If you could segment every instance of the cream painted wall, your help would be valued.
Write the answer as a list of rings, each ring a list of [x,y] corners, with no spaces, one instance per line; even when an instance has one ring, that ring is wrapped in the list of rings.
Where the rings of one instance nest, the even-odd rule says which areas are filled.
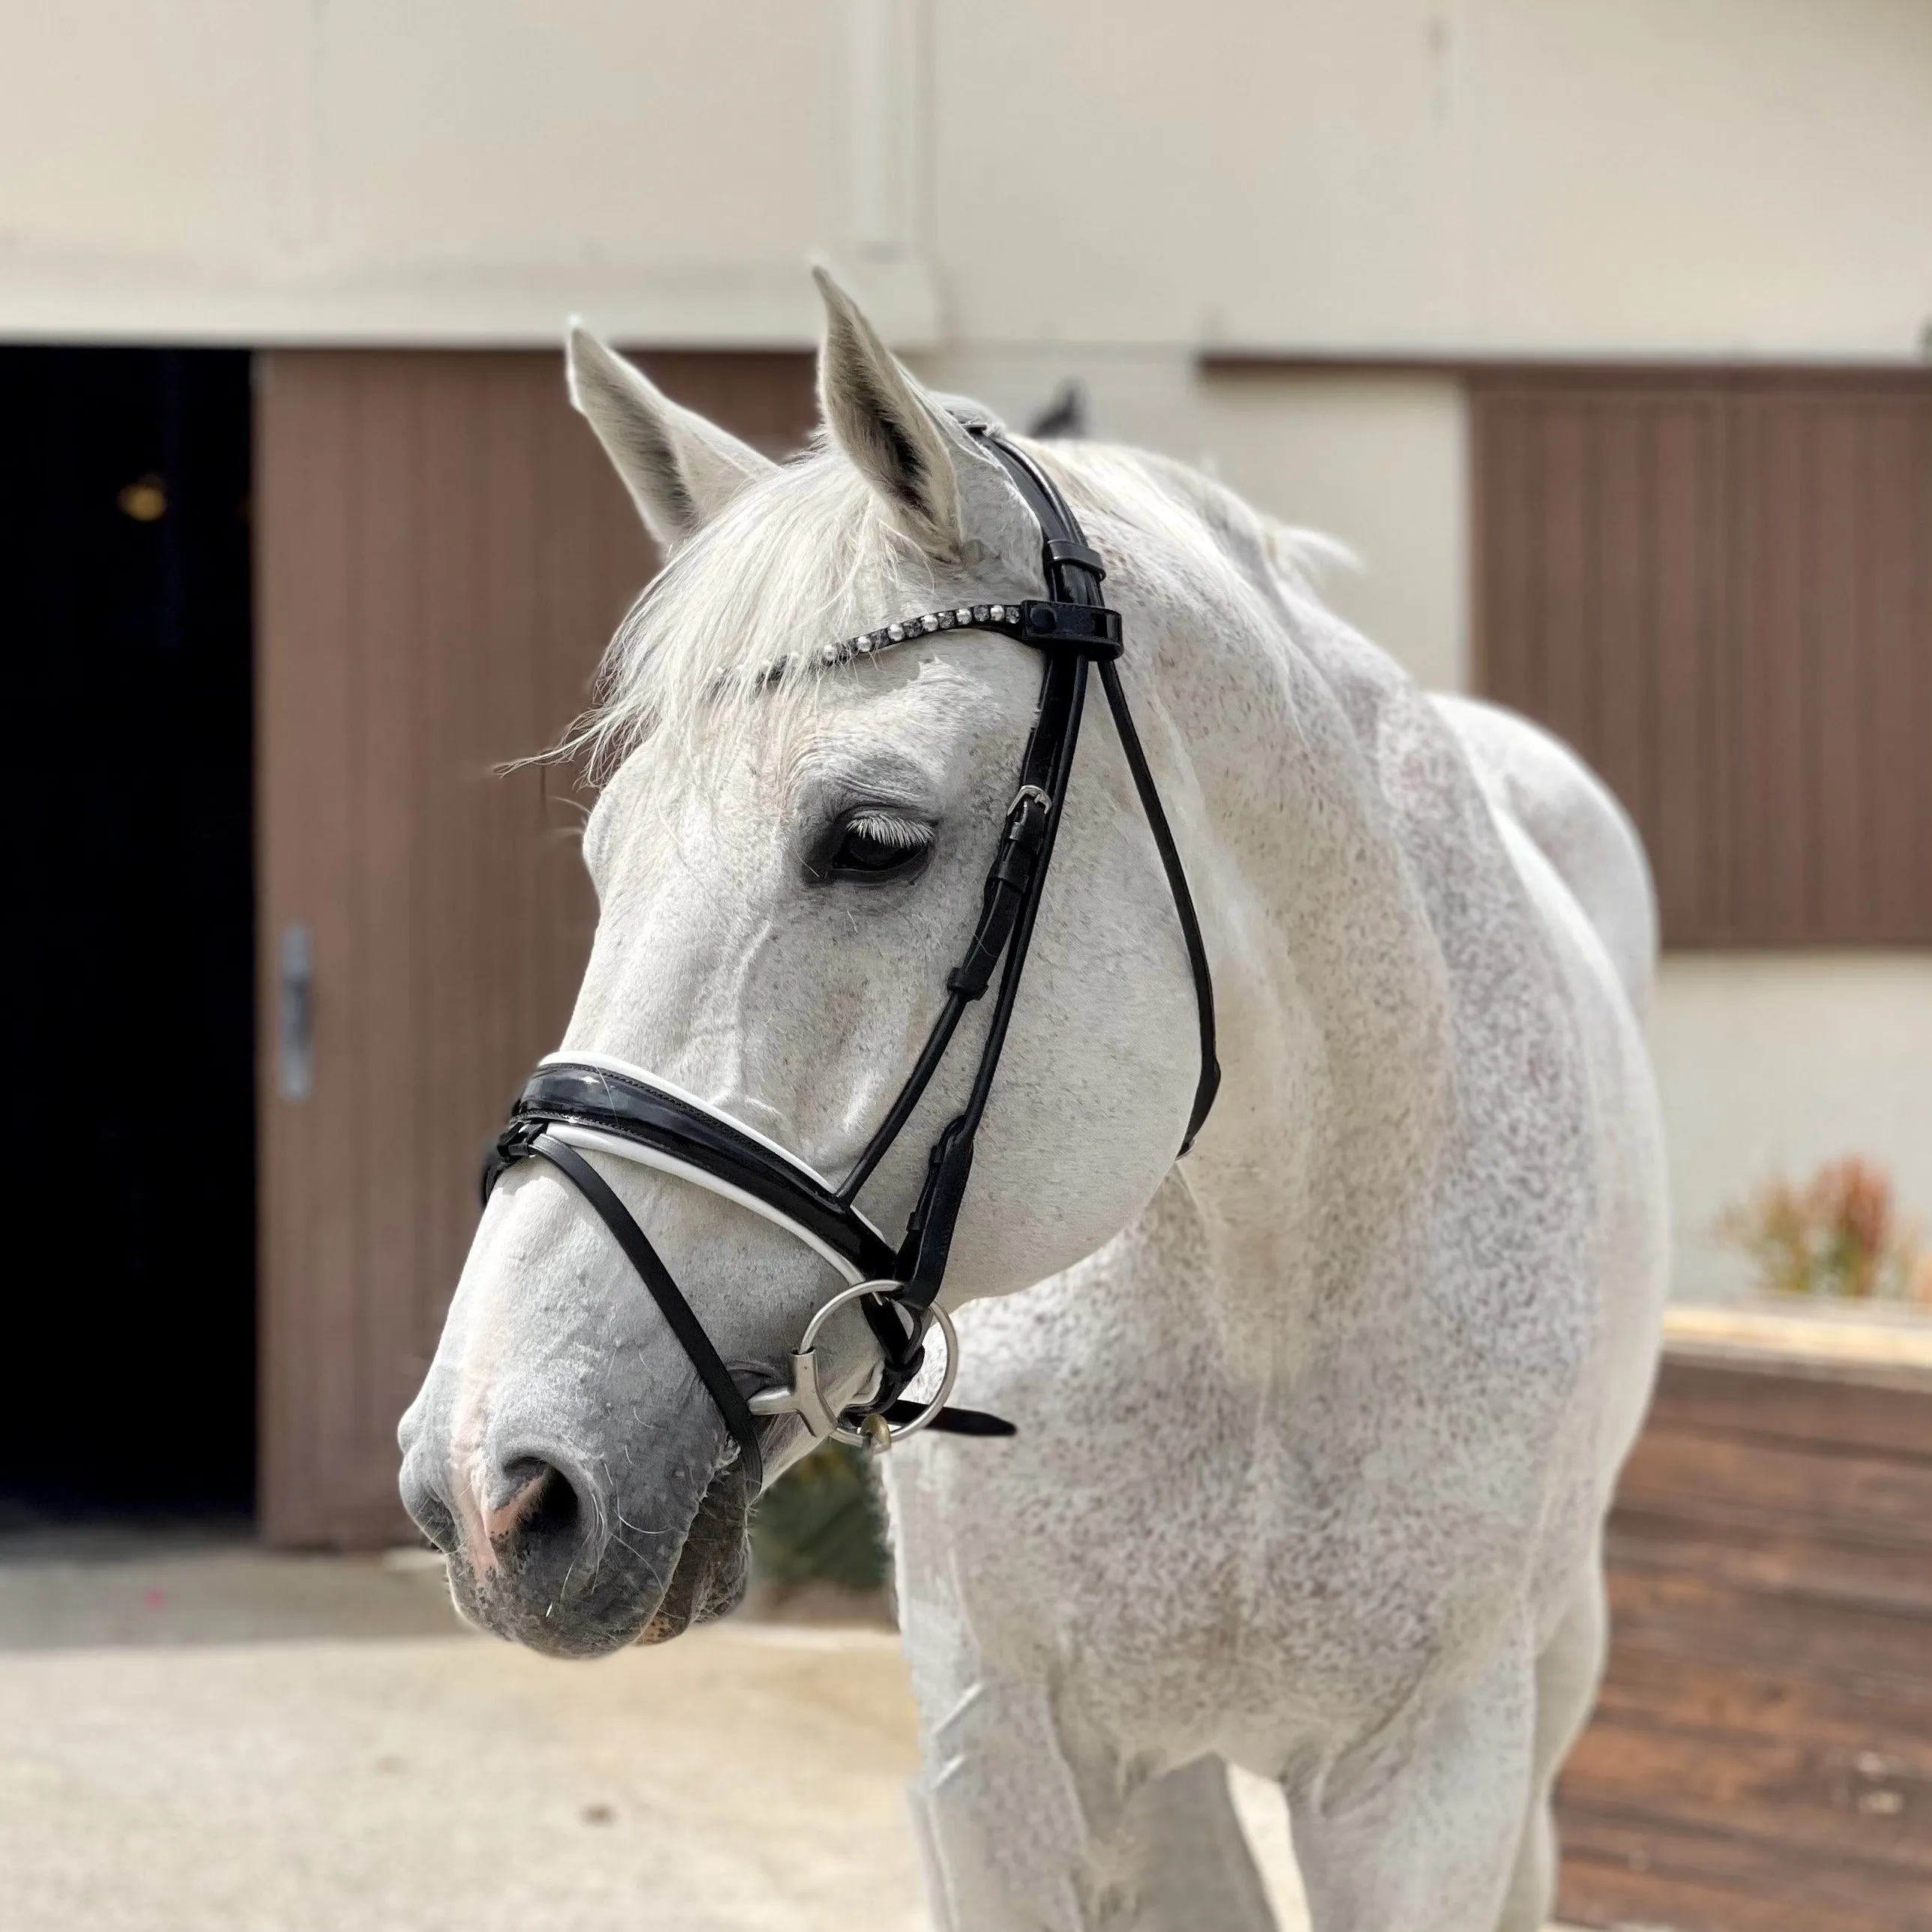
[[[556,0],[539,9],[504,0],[0,0],[0,333],[42,335],[455,341],[548,340],[572,308],[636,341],[804,341],[814,320],[798,266],[814,247],[837,254],[904,341],[1183,349],[1222,342],[1274,347],[1909,356],[1932,304],[1932,16],[1922,0]]]
[[[1066,0],[1050,8],[938,0],[938,69],[963,98],[1065,104],[1009,143],[987,141],[976,117],[947,112],[937,123],[935,256],[950,278],[968,262],[984,272],[947,282],[957,328],[970,338],[1179,338],[1307,347],[1910,356],[1932,303],[1932,7],[1901,0],[1286,0],[1121,8],[1118,0]],[[1058,233],[1051,277],[1012,211],[1045,172],[1082,216]]]
[[[848,125],[901,76],[848,59],[848,0],[736,0],[718,8],[556,0],[541,8],[490,0],[68,0],[50,8],[0,0],[0,329],[16,335],[382,341],[555,341],[568,312],[580,309],[638,338],[701,343],[802,340],[815,321],[802,261],[809,247],[873,244],[870,276],[895,331],[920,334],[934,326],[929,295],[907,304],[886,235],[856,230]],[[875,168],[900,166],[890,140],[868,150]]]
[[[1460,688],[1467,674],[1466,410],[1460,385],[1448,377],[1383,374],[1340,376],[1276,374],[1232,377],[1200,374],[1186,354],[1079,349],[959,350],[914,356],[922,376],[940,388],[974,395],[1022,428],[1072,378],[1084,392],[1090,434],[1160,451],[1204,467],[1270,514],[1336,539],[1354,555],[1356,567],[1336,563],[1320,573],[1323,596],[1342,614],[1432,688]]]
[[[1357,567],[1330,568],[1320,580],[1326,601],[1431,688],[1462,689],[1468,680],[1467,406],[1461,384],[1444,376],[1366,376],[1204,377],[1197,387],[1197,434],[1202,452],[1228,485],[1288,522],[1330,534],[1352,551]]]
[[[1901,1209],[1932,1233],[1932,953],[1809,953],[1676,955],[1666,958],[1652,1018],[1652,1043],[1672,1155],[1678,1295],[1690,1300],[1730,1295],[1749,1286],[1750,1269],[1714,1236],[1717,1217],[1766,1178],[1805,1181],[1825,1161],[1851,1154],[1874,1159],[1890,1170]]]

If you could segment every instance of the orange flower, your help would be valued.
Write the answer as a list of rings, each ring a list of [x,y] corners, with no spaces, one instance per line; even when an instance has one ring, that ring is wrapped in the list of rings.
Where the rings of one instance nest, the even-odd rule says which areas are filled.
[[[1756,1262],[1764,1285],[1774,1292],[1859,1299],[1909,1299],[1932,1306],[1932,1257],[1921,1257],[1916,1231],[1897,1220],[1891,1178],[1882,1167],[1854,1155],[1823,1166],[1802,1190],[1779,1179],[1766,1183],[1745,1203],[1720,1216],[1718,1232]]]

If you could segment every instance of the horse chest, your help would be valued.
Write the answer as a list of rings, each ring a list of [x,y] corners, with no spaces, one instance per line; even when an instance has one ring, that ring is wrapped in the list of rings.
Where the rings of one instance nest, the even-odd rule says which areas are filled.
[[[1190,1364],[1184,1404],[1143,1358],[1060,1352],[1073,1341],[1048,1288],[1032,1306],[974,1313],[973,1394],[1024,1419],[1012,1443],[912,1444],[889,1470],[909,1641],[920,1644],[922,1624],[964,1634],[985,1675],[1046,1675],[1120,1738],[1149,1749],[1242,1748],[1241,1756],[1309,1736],[1350,1735],[1404,1703],[1502,1613],[1521,1540],[1484,1537],[1459,1503],[1471,1486],[1446,1467],[1430,1426],[1412,1426],[1405,1446],[1390,1454],[1379,1419],[1342,1430],[1323,1406],[1283,1405],[1264,1418]]]

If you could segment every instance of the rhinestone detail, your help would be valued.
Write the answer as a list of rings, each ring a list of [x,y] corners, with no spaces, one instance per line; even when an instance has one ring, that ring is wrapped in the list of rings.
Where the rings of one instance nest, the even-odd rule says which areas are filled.
[[[826,665],[846,663],[859,656],[868,656],[900,642],[954,628],[989,624],[1017,626],[1023,619],[1020,605],[997,603],[959,606],[897,622],[838,643],[821,646],[817,656]]]

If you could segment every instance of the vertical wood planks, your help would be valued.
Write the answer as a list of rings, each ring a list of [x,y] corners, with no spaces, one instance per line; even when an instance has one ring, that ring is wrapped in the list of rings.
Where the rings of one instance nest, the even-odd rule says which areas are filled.
[[[485,1144],[521,1077],[561,1033],[587,951],[595,908],[578,856],[570,774],[554,767],[499,768],[549,746],[583,705],[604,643],[656,563],[632,507],[586,428],[567,409],[559,358],[542,354],[274,352],[260,359],[257,400],[259,914],[261,1000],[262,1531],[277,1543],[372,1545],[409,1534],[394,1496],[394,1424],[424,1367],[474,1224],[476,1174]],[[666,389],[777,454],[801,443],[814,416],[809,359],[803,356],[705,354],[650,358]],[[310,1100],[285,1101],[274,1084],[275,963],[281,926],[294,920],[314,934],[316,1081]]]
[[[1656,1924],[1691,1932],[1897,1932],[1932,1926],[1932,1374],[1904,1368],[1667,1354],[1652,1414],[1621,1480],[1606,1544],[1613,1641],[1596,1714],[1566,1764],[1557,1796],[1563,1867],[1558,1916],[1578,1925]]]
[[[1643,710],[1650,779],[1640,820],[1659,842],[1653,860],[1664,927],[1681,931],[1705,906],[1723,904],[1730,818],[1724,806],[1724,749],[1720,725],[1729,701],[1722,657],[1720,557],[1713,508],[1720,455],[1721,422],[1708,398],[1689,395],[1660,404],[1653,410],[1646,532],[1652,566],[1644,572],[1648,616],[1648,688]]]
[[[1484,692],[1540,720],[1577,748],[1618,794],[1642,832],[1656,873],[1665,939],[1675,945],[1909,944],[1932,941],[1932,787],[1910,740],[1932,678],[1932,380],[1908,374],[1804,379],[1785,374],[1545,370],[1488,373],[1472,379],[1478,675]]]

